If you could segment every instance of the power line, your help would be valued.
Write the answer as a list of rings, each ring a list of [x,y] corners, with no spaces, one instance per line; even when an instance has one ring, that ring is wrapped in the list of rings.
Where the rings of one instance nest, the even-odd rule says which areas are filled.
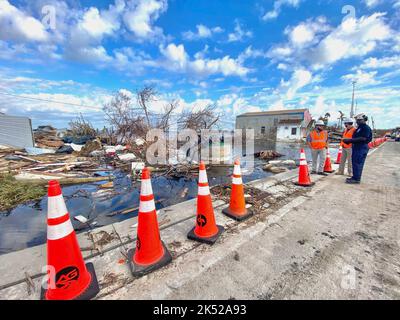
[[[33,100],[47,102],[56,103],[61,104],[74,106],[83,107],[91,109],[95,109],[98,111],[100,111],[98,107],[92,106],[82,105],[68,102],[64,102],[53,100],[44,99],[40,98],[29,97],[13,94],[2,92],[0,90],[0,95],[2,95],[14,97],[22,99]]]

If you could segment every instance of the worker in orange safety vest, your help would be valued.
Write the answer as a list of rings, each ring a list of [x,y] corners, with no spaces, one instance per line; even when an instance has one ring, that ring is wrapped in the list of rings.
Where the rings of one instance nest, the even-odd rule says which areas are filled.
[[[350,143],[346,143],[342,140],[340,145],[342,146],[342,155],[340,164],[339,169],[336,175],[344,175],[345,166],[347,160],[348,166],[348,172],[349,176],[353,176],[352,163],[352,144]],[[357,129],[353,126],[353,122],[354,123],[352,119],[345,119],[344,123],[346,128],[343,134],[343,139],[352,139],[353,135],[356,130]]]
[[[329,131],[325,130],[326,126],[322,120],[318,120],[316,123],[315,129],[308,134],[307,141],[308,145],[311,149],[312,153],[312,172],[310,173],[326,176],[329,174],[324,173],[324,169],[326,157],[326,151],[328,147],[328,132]],[[319,159],[319,164],[317,163]]]

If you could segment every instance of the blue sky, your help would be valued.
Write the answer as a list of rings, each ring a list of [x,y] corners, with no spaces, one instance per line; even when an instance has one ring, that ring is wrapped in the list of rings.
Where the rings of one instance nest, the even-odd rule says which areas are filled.
[[[64,127],[81,112],[98,127],[105,124],[101,108],[118,89],[133,93],[144,85],[154,85],[159,93],[151,108],[158,113],[168,101],[177,100],[181,110],[202,108],[212,103],[223,118],[222,127],[228,128],[233,125],[236,114],[252,111],[309,108],[314,118],[329,112],[335,120],[339,110],[349,114],[351,98],[351,82],[356,80],[357,111],[373,116],[379,128],[400,126],[399,108],[400,100],[400,0],[321,1],[301,0],[213,1],[175,0],[57,1],[53,0],[23,1],[0,0],[0,113],[31,116],[34,125],[47,124]]]

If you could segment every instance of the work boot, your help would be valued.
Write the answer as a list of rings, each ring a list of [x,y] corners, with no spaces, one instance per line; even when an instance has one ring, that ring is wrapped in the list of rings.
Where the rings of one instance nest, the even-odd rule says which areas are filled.
[[[323,176],[327,176],[330,175],[324,172],[320,172],[316,174]]]
[[[359,181],[352,179],[347,179],[346,182],[348,184],[360,184],[360,181]]]
[[[344,173],[338,172],[336,173],[334,174],[336,175],[344,175]]]

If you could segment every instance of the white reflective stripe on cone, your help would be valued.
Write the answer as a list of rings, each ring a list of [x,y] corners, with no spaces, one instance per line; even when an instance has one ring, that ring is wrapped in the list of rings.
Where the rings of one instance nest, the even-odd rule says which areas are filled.
[[[206,171],[204,170],[200,170],[199,173],[199,183],[206,183],[208,182],[207,175]]]
[[[59,196],[54,196],[48,197],[48,215],[47,213],[48,218],[52,219],[61,217],[67,214],[68,213],[63,196],[61,195],[57,195]]]
[[[232,182],[232,184],[241,185],[242,183],[242,178],[239,178],[233,177]]]
[[[300,165],[308,165],[307,162],[308,161],[303,160],[301,162],[300,160]]]
[[[144,212],[142,213],[151,212],[155,210],[155,205],[154,200],[150,200],[146,201],[141,200],[139,206],[139,212]]]
[[[198,195],[209,195],[210,193],[209,186],[199,186],[198,189]]]
[[[154,194],[153,193],[152,189],[151,180],[149,179],[143,179],[141,183],[141,188],[140,195],[146,196]]]
[[[306,157],[305,153],[301,153],[300,158],[301,159],[303,160],[307,158]]]
[[[56,240],[61,239],[67,236],[73,232],[74,230],[71,222],[68,218],[68,220],[60,224],[56,225],[48,225],[47,230],[47,239],[50,240]]]
[[[236,175],[241,175],[241,172],[240,165],[235,165],[234,168],[233,174]]]

